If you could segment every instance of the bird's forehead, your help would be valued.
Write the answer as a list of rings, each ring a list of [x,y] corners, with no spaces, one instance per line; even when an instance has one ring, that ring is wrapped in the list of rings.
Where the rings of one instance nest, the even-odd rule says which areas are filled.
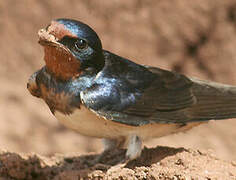
[[[50,25],[47,27],[47,31],[48,33],[53,35],[54,36],[59,40],[61,40],[63,37],[67,36],[77,38],[77,33],[78,33],[75,28],[76,27],[67,27],[69,26],[56,21],[52,21]]]

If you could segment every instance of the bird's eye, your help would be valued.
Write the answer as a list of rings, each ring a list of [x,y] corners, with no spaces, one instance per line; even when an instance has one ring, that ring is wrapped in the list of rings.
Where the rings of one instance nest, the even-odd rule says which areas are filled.
[[[81,39],[80,39],[75,42],[75,46],[77,50],[81,50],[87,47],[87,42],[85,40]]]

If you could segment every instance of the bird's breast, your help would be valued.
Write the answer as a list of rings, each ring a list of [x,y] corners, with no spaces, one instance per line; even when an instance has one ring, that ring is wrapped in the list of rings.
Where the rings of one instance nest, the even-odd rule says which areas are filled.
[[[191,129],[191,128],[200,124],[199,122],[195,123],[189,123],[185,125],[175,124],[163,124],[157,123],[140,126],[132,126],[115,122],[111,120],[108,120],[102,117],[100,117],[82,105],[79,107],[81,108],[76,110],[72,113],[68,115],[62,113],[58,111],[55,112],[55,116],[58,120],[62,124],[67,127],[74,130],[83,135],[88,136],[100,138],[108,138],[113,139],[122,137],[126,137],[131,135],[135,135],[139,136],[143,140],[151,138],[164,136],[170,134],[181,132]]]
[[[61,123],[65,126],[78,132],[83,135],[94,137],[103,138],[114,138],[122,136],[126,136],[127,132],[134,127],[130,126],[129,128],[129,126],[111,121],[112,120],[107,120],[97,115],[82,105],[78,109],[74,110],[74,112],[68,115],[65,114],[58,111],[56,111],[54,115],[58,120]]]

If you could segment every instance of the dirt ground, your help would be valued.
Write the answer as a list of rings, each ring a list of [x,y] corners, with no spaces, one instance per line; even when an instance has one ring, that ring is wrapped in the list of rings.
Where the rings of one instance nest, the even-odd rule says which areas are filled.
[[[198,0],[194,1],[184,0],[162,0],[156,1],[148,0],[144,1],[138,0],[120,1],[116,0],[102,1],[63,0],[59,1],[53,0],[49,1],[45,0],[36,1],[22,0],[19,4],[14,0],[0,1],[0,58],[0,148],[4,151],[0,156],[0,173],[9,173],[9,179],[14,178],[9,171],[13,166],[24,169],[27,164],[34,163],[38,172],[55,174],[51,177],[64,179],[68,172],[77,175],[85,169],[81,162],[89,160],[84,160],[84,156],[77,156],[92,153],[101,153],[102,147],[99,140],[83,137],[61,126],[52,115],[44,102],[31,96],[26,89],[26,83],[29,76],[43,65],[43,52],[37,41],[37,31],[47,25],[51,19],[64,17],[78,19],[88,24],[96,30],[102,40],[104,49],[108,50],[139,63],[156,66],[180,72],[190,76],[236,85],[236,2],[232,0]],[[164,177],[154,176],[156,177],[146,176],[150,179],[165,179],[165,175],[171,179],[184,179],[185,174],[189,174],[194,177],[201,177],[205,166],[201,167],[202,171],[195,174],[195,170],[200,166],[188,161],[200,162],[209,168],[209,177],[215,178],[219,168],[219,174],[224,175],[227,171],[229,177],[236,172],[235,165],[232,161],[236,161],[236,118],[202,125],[186,133],[173,135],[149,141],[144,144],[148,147],[155,147],[159,145],[178,148],[161,148],[161,150],[175,152],[181,147],[195,149],[190,151],[186,150],[168,155],[159,162],[159,160],[148,161],[149,165],[127,169],[123,168],[121,172],[128,174],[133,177],[146,171],[151,174],[157,172],[162,173]],[[111,169],[118,172],[121,170],[103,165],[104,169],[90,173],[94,175],[98,172],[100,179],[113,175]],[[66,154],[76,152],[76,158],[71,160],[72,164],[54,156],[55,152]],[[158,149],[146,149],[144,153],[159,159],[155,155],[162,152]],[[211,150],[216,158],[201,153],[195,156],[197,149],[201,152]],[[21,157],[14,153],[33,153],[40,154]],[[179,157],[188,165],[178,165],[174,163]],[[24,174],[16,177],[21,177],[31,179]],[[180,176],[174,177],[174,172],[179,172]],[[15,160],[19,161],[19,166],[14,164]],[[50,158],[44,158],[40,156],[53,156]],[[75,171],[74,163],[79,166]],[[172,169],[173,166],[178,166],[177,169]],[[145,155],[141,161],[145,161]],[[219,158],[227,161],[216,159]]]
[[[103,179],[110,180],[136,180],[140,179],[144,180],[146,179],[155,180],[153,179],[162,180],[214,180],[218,179],[225,180],[236,180],[236,162],[228,162],[220,160],[210,153],[201,151],[181,148],[173,148],[158,146],[158,147],[150,149],[145,148],[142,153],[142,156],[136,160],[125,164],[116,163],[123,159],[125,154],[123,150],[113,152],[108,155],[98,163],[94,163],[94,159],[96,159],[97,155],[91,155],[79,156],[79,154],[56,155],[50,158],[45,157],[33,154],[25,155],[21,155],[9,152],[0,152],[0,172],[2,179],[7,180],[15,179],[40,180],[67,180],[90,179],[94,179],[99,180]]]

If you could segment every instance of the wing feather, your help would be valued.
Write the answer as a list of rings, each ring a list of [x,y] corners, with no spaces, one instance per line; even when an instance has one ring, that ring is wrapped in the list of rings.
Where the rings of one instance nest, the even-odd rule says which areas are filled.
[[[196,103],[196,99],[192,92],[192,82],[190,79],[183,75],[158,68],[152,67],[142,66],[120,57],[109,53],[108,57],[106,57],[106,66],[96,77],[92,86],[81,93],[81,99],[85,106],[101,116],[113,121],[136,126],[157,122],[166,122],[171,123],[172,119],[165,115],[169,112],[174,112],[190,107]],[[159,118],[158,114],[162,113],[164,114],[159,116],[164,118]]]

